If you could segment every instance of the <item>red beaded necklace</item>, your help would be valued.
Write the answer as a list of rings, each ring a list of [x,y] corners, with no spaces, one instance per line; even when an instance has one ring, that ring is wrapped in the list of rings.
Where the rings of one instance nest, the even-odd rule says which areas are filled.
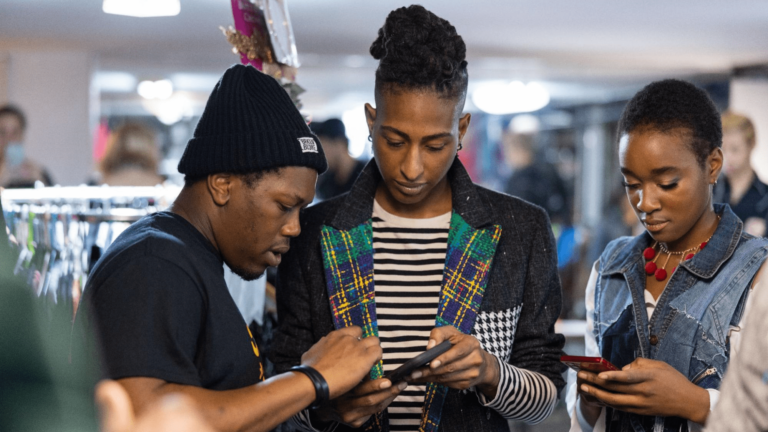
[[[683,260],[686,261],[691,259],[700,251],[705,248],[714,233],[709,238],[697,246],[678,252],[672,252],[667,249],[666,246],[656,241],[653,246],[645,249],[643,255],[647,262],[645,266],[645,272],[649,275],[654,275],[657,281],[662,281],[666,279],[668,274],[665,268],[669,261],[672,255],[684,255]],[[655,264],[661,253],[667,254],[667,257],[663,266],[660,268]],[[659,247],[659,254],[655,251],[657,244]],[[675,272],[677,268],[677,265],[672,269],[671,273]],[[718,214],[718,221],[720,218]]]

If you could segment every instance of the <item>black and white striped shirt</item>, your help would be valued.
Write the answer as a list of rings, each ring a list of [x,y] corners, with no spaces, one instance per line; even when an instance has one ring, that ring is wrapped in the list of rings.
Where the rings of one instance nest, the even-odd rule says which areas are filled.
[[[373,213],[374,283],[379,337],[383,351],[384,372],[393,370],[426,349],[430,333],[435,324],[446,254],[451,212],[429,219],[413,219],[398,217],[387,212],[375,201]],[[426,385],[410,385],[387,407],[391,431],[417,431],[420,424],[426,389]]]

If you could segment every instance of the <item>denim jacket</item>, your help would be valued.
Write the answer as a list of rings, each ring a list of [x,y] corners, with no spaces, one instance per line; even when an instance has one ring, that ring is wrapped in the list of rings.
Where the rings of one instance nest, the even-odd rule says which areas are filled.
[[[693,383],[703,388],[718,389],[728,365],[730,350],[728,335],[730,325],[739,323],[752,280],[768,254],[768,239],[754,237],[743,232],[743,224],[726,204],[715,204],[715,210],[721,217],[720,223],[707,245],[690,260],[682,262],[672,274],[652,316],[647,316],[644,299],[645,281],[643,250],[653,243],[648,233],[632,238],[626,237],[615,240],[607,246],[601,257],[595,294],[594,334],[602,356],[620,368],[640,357],[663,361],[674,367]],[[609,409],[606,418],[606,432],[672,431],[687,430],[687,421],[680,418],[642,416]]]

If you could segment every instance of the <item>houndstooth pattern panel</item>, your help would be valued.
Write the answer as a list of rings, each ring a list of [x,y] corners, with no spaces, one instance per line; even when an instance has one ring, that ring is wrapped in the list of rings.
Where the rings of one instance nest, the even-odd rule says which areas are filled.
[[[480,312],[477,316],[473,330],[473,334],[481,344],[482,348],[489,353],[506,362],[508,361],[511,355],[516,329],[522,306],[522,304],[514,308],[496,312]]]

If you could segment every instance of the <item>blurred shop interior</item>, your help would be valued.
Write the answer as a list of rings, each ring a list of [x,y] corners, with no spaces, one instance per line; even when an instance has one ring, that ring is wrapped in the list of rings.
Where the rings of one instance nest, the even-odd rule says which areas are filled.
[[[730,109],[749,116],[756,126],[757,146],[750,161],[759,178],[768,183],[768,16],[768,3],[756,0],[702,0],[631,2],[600,0],[586,2],[517,0],[424,0],[419,3],[451,22],[467,44],[470,80],[466,111],[472,113],[471,127],[459,155],[476,183],[525,198],[548,209],[558,241],[558,258],[564,293],[564,331],[577,336],[584,315],[583,294],[591,265],[610,239],[634,232],[637,221],[627,205],[617,167],[615,127],[625,103],[635,92],[653,80],[674,77],[689,80],[706,89],[721,110]],[[34,199],[9,189],[2,195],[7,225],[14,226],[13,218],[32,218],[12,214],[20,205],[56,205],[56,213],[68,205],[84,215],[108,214],[109,229],[61,235],[79,239],[87,259],[76,258],[79,273],[68,274],[69,283],[88,274],[87,268],[131,220],[167,205],[184,181],[175,168],[217,79],[228,66],[240,61],[220,27],[233,26],[233,3],[227,0],[134,1],[132,10],[105,13],[111,0],[1,0],[0,5],[0,106],[11,102],[27,115],[22,155],[44,169],[58,189],[42,189]],[[389,11],[407,3],[342,0],[253,0],[265,10],[273,44],[298,62],[296,83],[306,91],[299,96],[305,116],[316,124],[335,117],[344,123],[350,156],[366,162],[371,156],[362,104],[372,103],[376,62],[367,51]],[[122,140],[135,151],[124,158],[150,159],[151,174],[140,178],[110,177],[108,150]],[[70,187],[101,184],[145,187],[132,190],[104,186],[99,194],[85,198]],[[263,326],[263,310],[272,306],[261,297],[253,318]],[[44,294],[46,275],[37,274],[37,294]],[[171,9],[151,12],[140,7],[167,3]]]

